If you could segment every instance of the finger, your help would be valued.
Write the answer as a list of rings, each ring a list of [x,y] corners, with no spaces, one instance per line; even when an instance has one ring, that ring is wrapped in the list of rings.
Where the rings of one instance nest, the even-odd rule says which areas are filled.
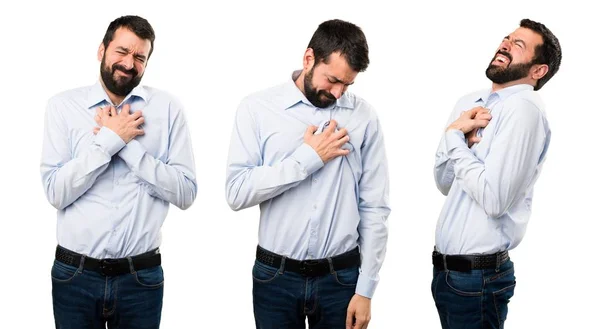
[[[101,108],[101,117],[104,118],[108,117],[110,114],[110,108],[109,106],[105,106]]]
[[[134,120],[140,117],[142,117],[142,112],[138,110],[139,111],[136,111],[132,114],[131,115]]]
[[[318,128],[317,126],[311,126],[313,125],[309,126],[308,126],[306,131],[305,132],[304,137],[305,139],[309,138],[314,135]]]
[[[120,115],[125,116],[129,115],[130,113],[130,104],[127,104],[123,105],[123,106],[121,110]]]
[[[134,120],[134,124],[136,127],[141,125],[145,122],[144,117],[139,117],[138,119]]]
[[[100,114],[96,114],[94,117],[95,122],[99,125],[102,125],[102,123],[101,119]]]
[[[487,126],[489,122],[488,120],[474,120],[474,124],[475,128],[482,128]]]
[[[110,107],[110,115],[114,117],[115,116],[117,115],[117,111],[115,107],[111,106]]]
[[[491,114],[483,112],[481,112],[476,115],[475,119],[484,120],[491,120],[492,117]]]
[[[474,136],[474,137],[469,138],[468,141],[472,143],[477,143],[481,141],[481,138],[479,137]]]
[[[341,156],[345,156],[349,154],[350,152],[350,150],[346,149],[339,149],[335,152],[335,156],[337,157]]]
[[[347,135],[348,133],[347,129],[346,128],[342,128],[333,134],[332,137],[335,139],[339,139]]]
[[[364,329],[366,327],[366,323],[363,319],[357,318],[355,326],[356,329]]]
[[[346,319],[346,329],[352,329],[354,317],[354,310],[348,309]]]
[[[334,142],[333,145],[337,147],[340,147],[346,143],[349,142],[350,139],[348,135],[346,135],[339,139]]]
[[[95,127],[93,130],[93,134],[95,135],[99,133],[98,132],[100,131],[100,128],[99,127]]]
[[[134,132],[136,136],[144,135],[144,130],[142,129],[135,129]]]
[[[332,119],[332,120],[329,121],[329,125],[328,126],[324,131],[330,134],[334,132],[337,126],[337,121],[336,121]]]

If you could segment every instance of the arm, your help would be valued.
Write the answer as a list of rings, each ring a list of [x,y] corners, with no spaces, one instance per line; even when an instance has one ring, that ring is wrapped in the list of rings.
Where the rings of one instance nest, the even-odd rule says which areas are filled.
[[[46,196],[49,201],[55,208],[62,210],[71,204],[87,191],[101,174],[108,168],[112,155],[116,154],[126,143],[115,133],[106,127],[100,129],[93,142],[80,152],[77,157],[73,158],[70,142],[70,133],[59,109],[63,105],[56,98],[49,101],[46,111],[43,149],[40,169]]]
[[[454,169],[457,183],[466,193],[482,207],[487,215],[493,218],[497,218],[501,216],[524,194],[534,175],[541,156],[546,144],[546,134],[543,114],[534,104],[527,100],[519,99],[508,104],[508,100],[503,110],[504,114],[498,123],[497,132],[484,163],[468,149],[464,139],[464,135],[460,130],[452,129],[446,132],[449,158],[454,162]]]
[[[117,155],[122,158],[133,173],[142,180],[150,195],[171,203],[181,209],[188,209],[195,200],[197,189],[195,174],[195,165],[190,136],[183,111],[179,106],[174,109],[174,118],[170,130],[168,155],[165,162],[160,161],[148,153],[142,144],[135,140],[131,140]]]
[[[230,144],[227,168],[226,189],[226,197],[229,205],[234,211],[250,207],[275,197],[297,185],[324,165],[318,154],[312,147],[305,143],[301,144],[291,155],[272,166],[267,165],[263,163],[259,128],[250,110],[247,100],[239,106],[236,116]]]
[[[366,135],[362,147],[363,172],[359,182],[359,210],[360,220],[358,228],[360,238],[358,242],[360,247],[362,259],[360,272],[356,288],[356,293],[368,298],[372,298],[379,279],[378,273],[382,265],[385,256],[388,233],[387,218],[390,212],[389,201],[389,178],[383,136],[378,119],[373,119],[366,130]]]
[[[447,195],[451,187],[455,177],[454,170],[454,162],[450,161],[445,135],[443,134],[441,139],[435,156],[434,175],[437,188],[443,195]],[[458,103],[451,114],[446,125],[443,127],[447,127],[460,116]]]

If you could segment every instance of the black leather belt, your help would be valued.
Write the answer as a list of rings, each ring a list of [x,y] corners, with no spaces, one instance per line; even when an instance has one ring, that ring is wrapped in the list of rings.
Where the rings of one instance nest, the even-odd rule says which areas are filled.
[[[97,272],[107,276],[114,276],[132,272],[131,271],[128,258],[124,258],[112,259],[108,258],[104,259],[97,259],[85,256],[69,250],[60,246],[57,246],[55,257],[56,260],[65,264],[70,265],[75,267],[79,267],[81,263],[81,258],[85,257],[83,267],[85,269]],[[131,257],[133,265],[133,269],[137,271],[157,266],[161,264],[161,255],[158,248],[151,251]]]
[[[496,269],[510,259],[509,258],[508,250],[502,251],[494,254],[484,255],[444,255],[434,250],[432,256],[432,261],[436,270],[448,270],[464,272],[468,272],[472,270],[485,269]]]
[[[259,246],[257,246],[256,259],[260,262],[271,267],[280,268],[283,261],[285,262],[284,266],[284,271],[288,271],[311,277],[325,275],[331,272],[329,261],[327,258],[322,259],[308,260],[301,261],[285,257],[285,261],[283,256],[271,252]],[[355,249],[339,255],[330,258],[334,271],[360,265],[360,253],[357,246]]]

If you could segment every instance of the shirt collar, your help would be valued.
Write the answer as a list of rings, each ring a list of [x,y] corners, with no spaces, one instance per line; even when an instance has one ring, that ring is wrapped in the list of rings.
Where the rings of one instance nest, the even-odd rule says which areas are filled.
[[[88,109],[90,109],[101,103],[106,102],[111,105],[112,103],[101,83],[98,81],[92,86],[88,96],[87,103]],[[122,104],[125,104],[128,99],[134,97],[138,97],[147,102],[148,100],[148,91],[142,86],[138,84],[124,99]]]
[[[285,110],[289,109],[298,103],[301,102],[309,106],[314,107],[308,100],[304,94],[299,90],[295,83],[295,81],[301,73],[301,69],[293,72],[289,79],[283,86],[282,100]],[[326,109],[329,109],[335,106],[340,107],[352,109],[354,108],[354,104],[351,101],[345,92],[340,98],[336,100],[336,103]]]
[[[528,90],[534,90],[533,86],[528,84],[519,84],[504,88],[493,93],[489,88],[484,94],[484,95],[479,97],[475,102],[482,102],[485,104],[492,95],[497,94],[501,101],[505,101],[508,97],[518,92]]]

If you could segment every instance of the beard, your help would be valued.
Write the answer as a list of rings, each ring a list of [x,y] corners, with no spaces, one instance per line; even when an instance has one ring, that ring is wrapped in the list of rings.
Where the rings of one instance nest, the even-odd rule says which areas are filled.
[[[305,76],[304,79],[304,89],[307,100],[316,107],[321,108],[326,108],[332,105],[336,102],[336,98],[330,93],[326,91],[322,90],[316,90],[313,85],[312,82],[314,66]]]
[[[486,75],[493,83],[500,84],[504,84],[513,81],[521,79],[528,76],[530,68],[535,64],[531,61],[527,63],[512,64],[512,57],[509,52],[499,51],[496,53],[500,54],[508,58],[510,61],[506,68],[501,67],[493,64],[494,60],[493,58],[486,70]]]
[[[101,63],[100,71],[102,80],[107,89],[112,93],[118,96],[127,96],[141,81],[143,75],[138,76],[138,71],[134,67],[128,70],[124,66],[115,63],[110,68],[106,65],[105,60],[106,56],[104,56]],[[115,77],[116,70],[129,74],[129,76],[121,76]]]

